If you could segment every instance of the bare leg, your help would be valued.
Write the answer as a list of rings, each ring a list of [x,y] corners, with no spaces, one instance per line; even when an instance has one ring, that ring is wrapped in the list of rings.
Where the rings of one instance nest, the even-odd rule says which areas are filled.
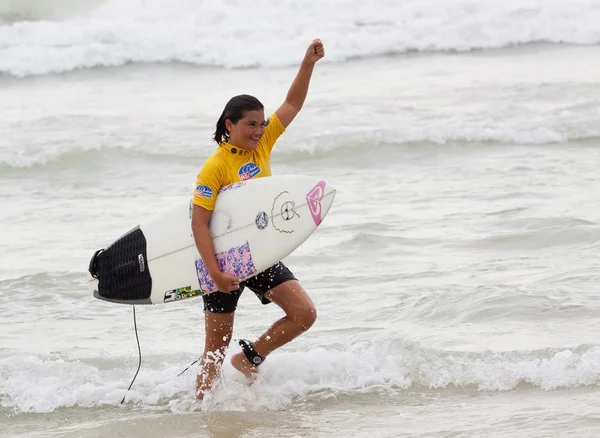
[[[198,372],[196,384],[196,395],[198,399],[203,399],[205,394],[212,389],[216,378],[221,368],[225,355],[226,350],[229,345],[232,336],[234,317],[234,312],[221,314],[207,311],[205,313],[205,346],[203,355],[200,362],[200,371]]]
[[[265,296],[283,309],[286,315],[277,321],[261,336],[253,344],[254,348],[258,354],[265,357],[273,351],[289,342],[311,327],[315,322],[317,315],[316,309],[312,301],[297,280],[289,280],[266,292]],[[231,360],[232,365],[250,379],[252,379],[257,370],[255,366],[248,361],[244,353],[240,352],[234,355]]]

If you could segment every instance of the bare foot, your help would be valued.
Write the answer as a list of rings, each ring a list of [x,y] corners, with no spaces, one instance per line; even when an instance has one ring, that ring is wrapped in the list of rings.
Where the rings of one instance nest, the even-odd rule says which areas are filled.
[[[231,360],[231,364],[247,378],[249,385],[253,383],[257,375],[258,370],[254,365],[250,363],[243,352],[241,352],[232,356]]]

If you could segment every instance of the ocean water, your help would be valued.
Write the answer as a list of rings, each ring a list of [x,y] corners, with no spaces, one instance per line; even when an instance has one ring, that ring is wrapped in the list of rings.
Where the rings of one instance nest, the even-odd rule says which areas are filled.
[[[438,0],[373,1],[337,0],[283,2],[114,0],[0,1],[0,435],[14,437],[350,437],[540,437],[600,435],[600,76],[600,3],[596,1]],[[193,396],[196,366],[184,371],[203,351],[202,299],[136,308],[142,364],[132,388],[126,391],[139,366],[131,307],[95,300],[86,289],[86,270],[91,254],[145,218],[191,195],[198,170],[215,146],[210,137],[226,100],[238,93],[256,94],[270,113],[282,102],[308,42],[317,36],[325,42],[326,58],[317,65],[304,109],[275,146],[272,171],[325,176],[338,190],[335,203],[319,230],[285,261],[310,293],[320,315],[312,329],[270,356],[252,388],[227,362],[219,385],[210,399],[198,403]],[[252,294],[243,294],[236,315],[235,338],[255,338],[283,313],[275,306],[262,306]],[[240,350],[233,342],[229,354]]]

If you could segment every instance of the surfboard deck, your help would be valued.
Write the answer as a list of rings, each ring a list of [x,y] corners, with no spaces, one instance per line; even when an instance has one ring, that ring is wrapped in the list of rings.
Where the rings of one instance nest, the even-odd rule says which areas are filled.
[[[221,270],[244,280],[258,274],[292,253],[317,229],[331,208],[336,191],[326,180],[309,176],[289,175],[251,179],[224,187],[219,192],[209,226],[215,248],[217,262]],[[172,302],[217,291],[216,286],[197,250],[191,228],[192,201],[187,199],[140,223],[106,247],[95,252],[91,259],[88,271],[88,287],[95,297],[110,302],[126,304],[158,304]]]

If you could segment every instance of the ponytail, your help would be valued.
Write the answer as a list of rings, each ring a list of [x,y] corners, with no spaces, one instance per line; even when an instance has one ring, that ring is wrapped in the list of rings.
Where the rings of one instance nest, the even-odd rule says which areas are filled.
[[[214,135],[214,141],[219,144],[223,142],[228,140],[230,135],[225,125],[226,115],[224,110],[216,124],[216,129]]]

